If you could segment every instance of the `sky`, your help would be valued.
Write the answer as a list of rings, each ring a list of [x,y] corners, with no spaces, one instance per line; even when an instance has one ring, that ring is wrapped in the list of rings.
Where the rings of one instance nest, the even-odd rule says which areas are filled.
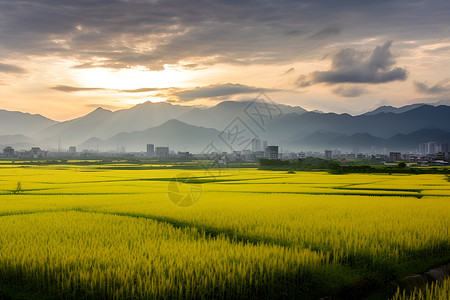
[[[0,0],[0,109],[37,113],[59,121],[81,116],[100,106],[112,110],[128,108],[140,103],[166,101],[172,104],[210,106],[226,100],[253,100],[262,90],[275,102],[328,112],[359,114],[383,105],[400,106],[415,103],[433,103],[450,100],[450,0],[408,0],[391,1],[327,0],[290,1],[278,0],[240,1],[232,0],[224,1],[86,0]]]

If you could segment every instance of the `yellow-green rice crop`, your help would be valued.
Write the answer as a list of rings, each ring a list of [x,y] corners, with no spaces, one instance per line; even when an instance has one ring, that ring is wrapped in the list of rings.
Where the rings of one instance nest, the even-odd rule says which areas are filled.
[[[211,297],[215,295],[229,298],[248,297],[250,293],[266,295],[271,287],[289,285],[316,270],[325,269],[330,264],[328,255],[294,247],[282,247],[274,245],[258,245],[238,243],[232,243],[224,237],[207,238],[195,228],[178,229],[165,223],[139,218],[113,216],[95,213],[66,212],[6,216],[0,219],[0,227],[2,231],[0,238],[0,278],[5,281],[24,282],[31,286],[62,297],[127,298],[141,298],[146,299]]]
[[[418,288],[414,289],[411,293],[407,293],[404,289],[403,293],[399,288],[394,296],[391,300],[446,300],[450,299],[450,277],[441,282],[433,282],[429,283],[423,288]]]
[[[28,282],[36,289],[58,294],[62,297],[201,298],[269,296],[281,291],[287,296],[318,296],[364,277],[397,279],[417,265],[424,268],[449,261],[450,257],[450,184],[443,175],[406,175],[362,174],[332,175],[325,173],[300,172],[296,174],[250,169],[205,172],[201,170],[154,169],[150,166],[96,165],[37,166],[27,167],[2,165],[0,169],[0,283]],[[202,195],[195,205],[185,208],[176,207],[168,198],[168,183],[178,175],[187,172],[191,173],[191,182],[201,186]],[[14,192],[19,181],[22,191]]]

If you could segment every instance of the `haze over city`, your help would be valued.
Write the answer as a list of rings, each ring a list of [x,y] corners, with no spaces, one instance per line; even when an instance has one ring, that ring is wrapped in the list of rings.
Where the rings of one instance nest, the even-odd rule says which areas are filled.
[[[100,106],[112,110],[125,109],[146,101],[157,102],[163,101],[183,105],[213,106],[224,100],[244,101],[253,99],[262,90],[278,103],[327,112],[360,114],[384,105],[401,106],[416,103],[448,103],[450,92],[450,21],[450,3],[446,1],[240,1],[34,1],[1,1],[0,5],[0,108],[40,114],[57,121],[67,120],[86,114]]]

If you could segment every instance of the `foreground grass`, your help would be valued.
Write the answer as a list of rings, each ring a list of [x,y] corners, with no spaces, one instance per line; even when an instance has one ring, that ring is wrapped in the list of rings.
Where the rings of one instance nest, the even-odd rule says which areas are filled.
[[[399,288],[395,294],[390,300],[446,300],[450,299],[450,277],[441,282],[437,281],[436,282],[428,283],[425,287],[421,288],[417,288],[410,293],[403,291]]]

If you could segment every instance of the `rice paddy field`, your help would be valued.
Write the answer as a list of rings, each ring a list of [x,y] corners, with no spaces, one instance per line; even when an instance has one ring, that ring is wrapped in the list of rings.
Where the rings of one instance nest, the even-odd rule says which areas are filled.
[[[0,298],[29,299],[316,299],[326,296],[351,297],[351,291],[362,285],[374,291],[363,294],[371,299],[411,299],[397,287],[404,276],[450,262],[450,182],[445,175],[359,174],[335,175],[318,172],[299,172],[292,174],[280,171],[263,171],[255,169],[199,170],[156,169],[143,165],[60,165],[32,166],[0,164]],[[427,286],[431,293],[448,297],[448,283]]]
[[[416,289],[411,292],[408,295],[404,290],[402,294],[400,289],[398,289],[395,295],[391,300],[422,300],[445,299],[450,299],[450,277],[440,282],[434,282],[427,284],[424,288],[420,289]]]

